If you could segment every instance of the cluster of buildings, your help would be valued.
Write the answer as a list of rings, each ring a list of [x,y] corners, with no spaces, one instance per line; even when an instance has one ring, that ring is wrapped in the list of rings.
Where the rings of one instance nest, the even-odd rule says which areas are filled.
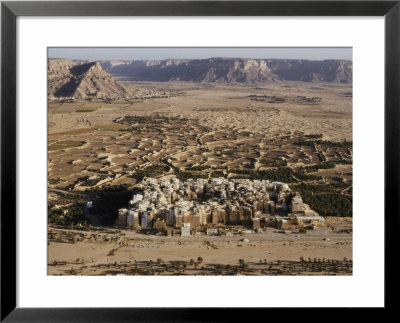
[[[152,90],[146,90],[134,96],[133,95],[133,99],[141,99],[139,100],[147,99],[152,98],[150,99],[159,98],[168,98],[171,96],[164,92],[160,93]]]
[[[142,193],[134,194],[128,208],[120,209],[116,223],[117,226],[139,229],[153,229],[166,232],[178,232],[182,235],[189,235],[201,232],[215,232],[219,227],[221,232],[226,227],[241,226],[259,231],[266,227],[275,227],[279,229],[297,229],[307,226],[314,228],[323,223],[324,219],[303,202],[301,196],[291,190],[287,184],[279,182],[271,182],[267,180],[229,179],[220,178],[204,179],[190,179],[184,182],[174,177],[157,178],[148,178],[141,186]]]

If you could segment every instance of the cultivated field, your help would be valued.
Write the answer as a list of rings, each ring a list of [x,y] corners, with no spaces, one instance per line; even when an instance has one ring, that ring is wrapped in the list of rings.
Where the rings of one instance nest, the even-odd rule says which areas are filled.
[[[251,86],[178,83],[126,83],[127,87],[164,94],[145,97],[141,99],[104,102],[100,100],[50,103],[48,108],[49,124],[49,146],[48,161],[49,183],[49,230],[56,235],[63,230],[76,230],[76,223],[90,222],[94,225],[112,225],[117,209],[126,206],[132,190],[144,178],[173,174],[181,179],[219,177],[279,180],[287,183],[302,194],[303,200],[322,216],[352,216],[352,88],[348,85],[304,83],[300,82]],[[164,265],[172,266],[173,271],[164,271],[160,274],[172,274],[181,269],[169,262],[180,261],[187,262],[185,272],[192,274],[224,273],[259,274],[281,274],[290,272],[315,274],[328,273],[348,274],[350,265],[346,261],[328,268],[328,260],[343,261],[344,257],[352,259],[351,221],[347,220],[348,233],[342,233],[328,226],[303,235],[289,236],[270,231],[251,236],[248,243],[241,243],[238,238],[214,237],[212,241],[216,249],[204,242],[204,237],[179,238],[147,236],[133,232],[117,233],[118,240],[106,241],[87,238],[68,243],[57,238],[49,239],[49,274],[105,274],[126,273],[115,269],[122,264],[139,274],[154,270],[143,262],[132,268],[134,261],[141,262],[162,260]],[[97,214],[82,214],[81,207],[88,197],[104,201],[105,211]],[[190,259],[203,258],[203,266],[214,266],[212,270],[200,271],[190,265]],[[300,262],[300,257],[326,259],[320,267]],[[93,227],[79,230],[79,234],[96,235]],[[223,272],[213,265],[224,266],[232,266]],[[238,259],[243,259],[249,267],[239,266]],[[141,248],[136,245],[155,246]],[[116,263],[115,267],[103,267]],[[65,231],[66,238],[72,234]],[[68,262],[60,266],[57,262]]]

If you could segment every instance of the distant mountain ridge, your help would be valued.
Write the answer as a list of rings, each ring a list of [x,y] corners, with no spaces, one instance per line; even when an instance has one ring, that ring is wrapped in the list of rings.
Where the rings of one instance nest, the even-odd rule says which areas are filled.
[[[95,98],[108,99],[126,98],[131,96],[124,86],[115,80],[150,81],[158,82],[179,81],[205,83],[236,84],[258,84],[279,83],[287,81],[320,82],[352,84],[352,62],[345,60],[330,60],[318,61],[304,60],[270,59],[218,58],[206,59],[177,59],[155,60],[121,61],[102,61],[98,62],[74,61],[67,59],[48,59],[48,95],[49,99],[64,97],[73,97],[79,99]]]
[[[218,57],[206,59],[177,59],[155,60],[113,61],[99,61],[104,70],[116,77],[128,79],[136,81],[154,81],[158,82],[175,81],[205,82],[220,83],[239,83],[243,84],[262,83],[272,83],[286,81],[319,82],[326,82],[352,84],[352,61],[346,60],[326,60],[320,61],[285,59],[257,59],[235,58],[223,58]]]
[[[66,59],[50,59],[48,62],[48,98],[63,97],[72,97],[80,99],[95,98],[115,98],[126,97],[128,94],[125,88],[116,81],[111,74],[105,72],[98,62],[90,62],[84,63],[76,62]]]

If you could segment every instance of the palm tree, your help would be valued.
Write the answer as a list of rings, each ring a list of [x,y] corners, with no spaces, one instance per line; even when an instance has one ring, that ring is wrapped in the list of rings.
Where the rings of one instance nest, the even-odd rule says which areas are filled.
[[[202,257],[198,257],[197,259],[198,263],[202,263],[203,262],[203,258]]]

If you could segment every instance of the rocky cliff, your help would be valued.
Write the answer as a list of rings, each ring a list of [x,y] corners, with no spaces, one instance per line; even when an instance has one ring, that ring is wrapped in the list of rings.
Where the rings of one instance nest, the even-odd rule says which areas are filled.
[[[112,75],[104,71],[100,64],[96,62],[80,63],[65,59],[50,59],[48,62],[48,94],[49,98],[60,97],[72,97],[81,99],[92,98],[119,98],[128,96],[128,92],[123,86],[116,82]]]
[[[184,60],[176,59],[145,61],[147,60],[133,61],[105,61],[101,62],[102,67],[108,72],[117,77],[121,77],[126,79],[140,81],[155,81],[159,82],[170,81],[208,82],[223,83],[268,83],[286,81],[321,82],[346,83],[352,83],[352,62],[345,60],[327,60],[321,61],[299,60],[275,59],[253,59],[231,58],[211,58],[209,59],[202,59]]]

